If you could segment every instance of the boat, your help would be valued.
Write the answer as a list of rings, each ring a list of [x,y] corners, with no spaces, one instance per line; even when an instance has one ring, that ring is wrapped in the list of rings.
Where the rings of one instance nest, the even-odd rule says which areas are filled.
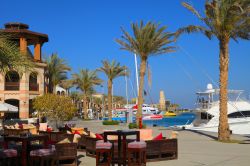
[[[168,117],[169,116],[176,116],[176,114],[172,111],[168,111],[163,115]]]
[[[158,108],[151,107],[151,106],[147,104],[143,104],[142,107],[142,115],[145,116],[154,115],[159,114],[160,110],[159,112]],[[138,105],[134,105],[132,108],[135,115],[138,109]]]
[[[184,126],[185,129],[196,130],[215,132],[218,132],[219,118],[220,113],[219,112],[219,89],[214,89],[212,84],[208,84],[206,90],[202,92],[197,92],[197,100],[196,119],[189,125]],[[228,101],[227,105],[228,109],[228,114],[227,112],[228,118],[229,128],[232,133],[235,134],[247,135],[250,134],[250,102],[245,99],[242,99],[243,90],[228,90]]]
[[[145,116],[141,119],[144,120],[160,120],[164,117],[161,115],[147,115],[149,116]]]

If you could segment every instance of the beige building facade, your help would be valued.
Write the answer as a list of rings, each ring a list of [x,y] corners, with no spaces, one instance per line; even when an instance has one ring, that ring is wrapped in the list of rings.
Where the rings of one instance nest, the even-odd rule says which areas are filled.
[[[0,73],[0,101],[1,103],[5,102],[13,105],[18,107],[18,113],[14,115],[13,114],[9,115],[12,118],[21,118],[21,119],[30,117],[32,113],[32,100],[37,96],[44,94],[46,90],[45,81],[45,72],[46,64],[42,62],[41,52],[42,50],[42,45],[46,42],[48,42],[48,35],[35,32],[29,30],[29,26],[25,24],[19,23],[5,23],[5,29],[0,29],[1,33],[10,34],[14,41],[18,43],[20,50],[24,55],[22,56],[30,56],[35,63],[35,67],[31,71],[27,71],[21,74],[19,71],[9,71],[6,73]]]

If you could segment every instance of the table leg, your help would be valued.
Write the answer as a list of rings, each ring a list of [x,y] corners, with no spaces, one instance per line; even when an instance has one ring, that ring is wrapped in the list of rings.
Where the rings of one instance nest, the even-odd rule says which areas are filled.
[[[123,143],[123,165],[127,166],[126,165],[126,153],[127,155],[126,150],[126,135],[123,135],[123,141],[122,139]]]
[[[121,135],[118,135],[118,166],[120,166],[121,161],[119,161],[121,158]]]
[[[22,156],[21,162],[22,160],[22,166],[27,166],[27,141],[22,141],[22,151],[21,158]]]

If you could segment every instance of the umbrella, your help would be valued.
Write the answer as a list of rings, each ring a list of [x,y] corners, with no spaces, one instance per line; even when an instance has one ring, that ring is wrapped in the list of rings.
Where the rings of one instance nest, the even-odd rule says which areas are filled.
[[[0,103],[0,112],[9,113],[14,113],[18,112],[18,108],[17,107],[10,104],[4,103]]]

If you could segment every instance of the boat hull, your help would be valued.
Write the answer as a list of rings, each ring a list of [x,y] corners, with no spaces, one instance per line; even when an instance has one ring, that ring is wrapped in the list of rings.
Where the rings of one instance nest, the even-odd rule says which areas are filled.
[[[243,119],[238,118],[240,119],[234,118],[236,119],[230,119],[229,122],[229,127],[233,134],[248,135],[250,135],[250,117],[247,117]],[[186,129],[195,130],[205,131],[214,132],[218,132],[218,125],[219,125],[218,123],[213,125],[208,124],[200,125],[202,126],[195,127],[191,124],[192,125],[186,125],[185,127]]]

